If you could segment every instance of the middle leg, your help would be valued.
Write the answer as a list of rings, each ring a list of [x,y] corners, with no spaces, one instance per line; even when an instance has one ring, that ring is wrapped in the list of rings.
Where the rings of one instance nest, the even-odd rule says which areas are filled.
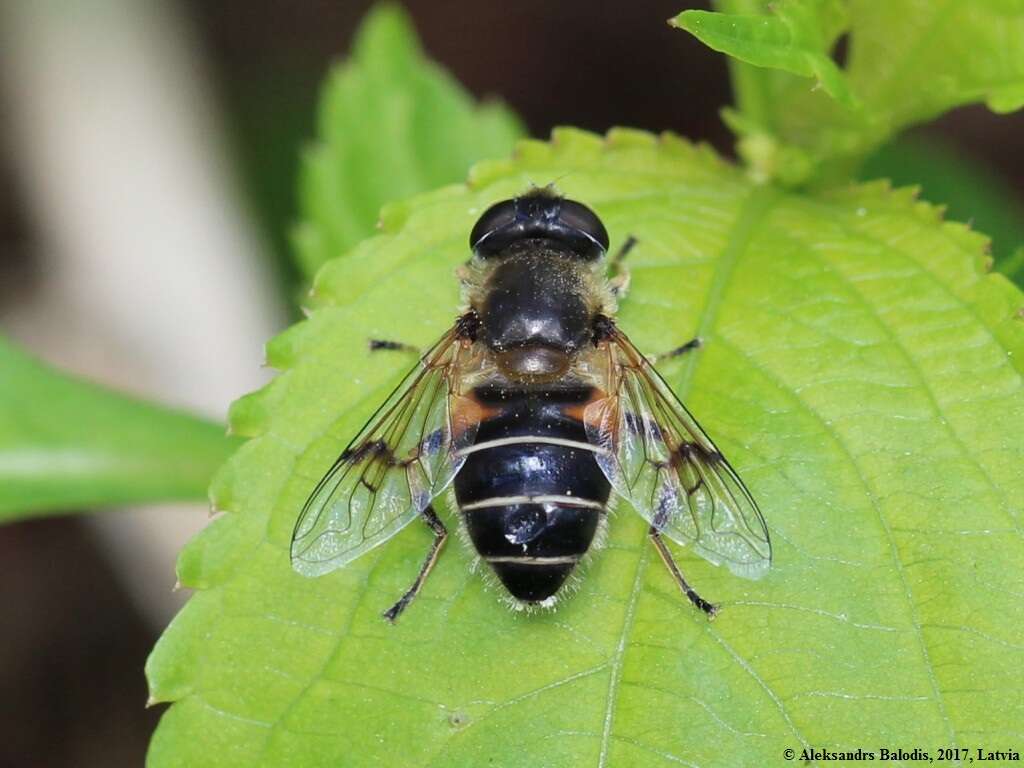
[[[648,356],[648,359],[652,365],[664,360],[680,356],[690,351],[701,347],[703,343],[699,337],[695,337],[684,344],[665,352]]]
[[[419,349],[413,345],[402,342],[392,340],[370,339],[368,343],[370,351],[381,351],[385,350],[394,351],[399,351],[419,354]]]

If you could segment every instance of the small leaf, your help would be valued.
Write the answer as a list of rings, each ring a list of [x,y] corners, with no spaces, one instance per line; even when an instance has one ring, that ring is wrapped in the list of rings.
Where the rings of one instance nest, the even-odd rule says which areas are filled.
[[[0,522],[51,512],[66,512],[92,507],[156,501],[204,499],[212,475],[239,442],[225,436],[224,427],[180,412],[138,400],[62,374],[32,359],[0,338]]]
[[[989,94],[985,102],[989,109],[994,112],[1003,114],[1012,112],[1024,107],[1024,83],[993,89]]]
[[[728,120],[740,138],[738,149],[758,177],[777,179],[788,185],[841,183],[852,177],[863,158],[898,132],[967,103],[985,103],[996,112],[1014,111],[1024,105],[1024,4],[1019,0],[991,0],[987,2],[940,2],[853,0],[718,0],[725,13],[685,11],[674,22],[711,46],[736,58],[730,62],[740,115]],[[842,34],[848,34],[846,66],[839,70],[831,56]],[[809,89],[805,77],[818,77],[821,89]]]
[[[999,271],[1012,279],[1019,285],[1024,284],[1024,245],[1020,245],[1015,249],[1004,259],[999,262],[998,267]]]
[[[475,104],[471,96],[448,74],[424,56],[406,14],[396,6],[382,5],[372,10],[357,33],[351,60],[336,68],[327,81],[321,101],[317,144],[304,154],[300,179],[300,200],[304,219],[292,235],[298,260],[306,279],[311,279],[321,265],[375,232],[379,210],[385,203],[463,179],[471,163],[484,157],[505,154],[524,130],[513,114],[499,103]]]
[[[181,554],[180,579],[199,590],[161,638],[146,667],[153,698],[172,702],[150,746],[148,766],[446,766],[723,766],[780,764],[784,750],[1014,744],[1024,721],[1024,606],[1024,533],[1020,500],[1024,495],[1024,326],[1017,314],[1024,296],[1003,277],[984,272],[984,238],[902,191],[875,182],[809,198],[758,185],[707,149],[630,130],[599,136],[564,130],[550,143],[524,142],[513,159],[479,164],[468,187],[448,187],[393,208],[387,230],[320,272],[323,304],[284,337],[288,369],[240,410],[257,435],[220,472],[213,493],[227,512]],[[723,604],[713,624],[686,603],[649,545],[643,520],[621,503],[610,518],[608,538],[556,612],[513,613],[453,536],[419,598],[393,627],[379,616],[412,581],[432,538],[425,526],[412,525],[386,544],[325,578],[305,579],[291,569],[287,544],[299,510],[315,483],[411,362],[402,354],[369,354],[365,339],[384,336],[426,346],[450,325],[459,297],[452,270],[467,258],[467,233],[486,205],[557,178],[561,191],[596,207],[617,246],[632,233],[632,290],[620,309],[620,325],[646,351],[666,350],[698,334],[707,342],[697,354],[660,366],[760,500],[776,546],[776,564],[763,580],[746,582],[677,547],[682,569],[703,594]],[[441,510],[450,530],[459,524],[455,510]]]
[[[833,41],[824,38],[809,4],[795,0],[784,0],[775,6],[775,16],[753,15],[749,16],[733,15],[696,10],[685,11],[672,20],[672,24],[689,32],[713,49],[727,54],[755,66],[779,69],[798,75],[817,78],[820,84],[831,97],[851,108],[857,106],[857,101],[849,89],[842,73],[829,56],[829,49]]]

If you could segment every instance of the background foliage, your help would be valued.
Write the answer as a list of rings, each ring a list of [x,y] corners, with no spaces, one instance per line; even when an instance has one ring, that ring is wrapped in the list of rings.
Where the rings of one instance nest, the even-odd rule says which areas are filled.
[[[0,522],[34,515],[85,508],[95,504],[113,505],[203,497],[211,474],[241,442],[227,437],[223,426],[119,394],[61,374],[31,358],[0,337],[0,400],[5,406],[0,412]]]
[[[355,39],[351,58],[327,77],[318,122],[319,141],[304,154],[300,183],[300,196],[304,217],[292,235],[299,267],[308,281],[325,262],[342,254],[375,232],[380,208],[387,202],[463,179],[472,163],[480,158],[505,155],[524,132],[516,117],[499,103],[477,106],[458,83],[423,55],[408,19],[397,9],[389,8],[370,15]]]
[[[935,117],[956,106],[983,101],[996,112],[1009,112],[1024,106],[1024,4],[1017,0],[969,3],[898,0],[880,5],[872,0],[722,0],[723,12],[685,11],[671,22],[689,31],[711,47],[736,58],[731,67],[738,108],[727,112],[726,119],[739,136],[739,151],[757,174],[789,184],[843,180],[872,151],[901,129]],[[837,65],[837,46],[845,36],[845,62]],[[817,79],[816,88],[807,88],[807,76]]]

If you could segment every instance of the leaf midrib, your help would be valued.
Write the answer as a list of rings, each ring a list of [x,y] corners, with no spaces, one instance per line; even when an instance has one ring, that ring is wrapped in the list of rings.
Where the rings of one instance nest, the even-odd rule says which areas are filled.
[[[700,315],[695,335],[706,341],[714,328],[726,291],[740,258],[747,248],[755,228],[778,198],[778,193],[770,187],[753,188],[742,203],[726,245],[716,263],[706,301]],[[640,546],[635,576],[624,616],[615,654],[612,658],[602,735],[597,768],[607,768],[611,742],[613,738],[615,707],[619,698],[622,668],[631,637],[638,604],[650,559],[650,547]],[[707,630],[727,651],[744,670],[753,676],[779,710],[784,721],[797,739],[806,746],[807,742],[785,711],[783,703],[764,681],[746,665],[724,640],[709,628]],[[696,369],[697,355],[691,355],[673,389],[682,400],[688,392]]]

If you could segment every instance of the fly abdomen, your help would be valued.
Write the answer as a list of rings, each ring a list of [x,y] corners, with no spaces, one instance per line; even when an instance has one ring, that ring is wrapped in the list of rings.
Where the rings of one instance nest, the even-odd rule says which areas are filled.
[[[565,413],[566,406],[577,405],[589,395],[589,388],[536,391],[510,391],[479,388],[477,398],[498,412],[480,424],[475,444],[466,450],[466,461],[455,480],[455,491],[469,534],[478,553],[491,566],[513,597],[526,602],[540,602],[554,595],[593,542],[611,489],[594,456],[595,447],[587,442],[583,424]]]

